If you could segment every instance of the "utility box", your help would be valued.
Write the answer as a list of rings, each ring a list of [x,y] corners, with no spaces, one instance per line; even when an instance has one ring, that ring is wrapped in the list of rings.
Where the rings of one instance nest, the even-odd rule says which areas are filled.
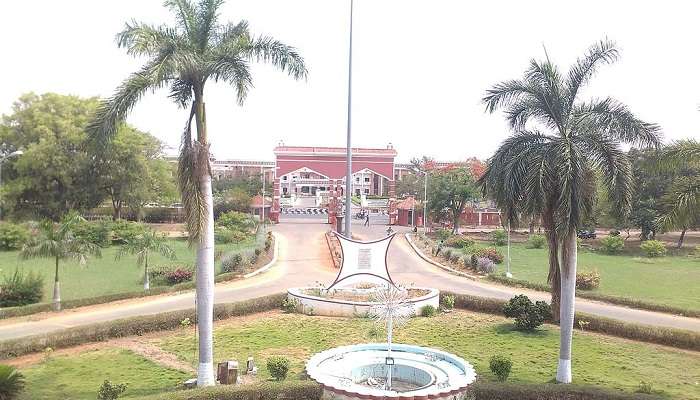
[[[336,217],[336,232],[340,233],[341,234],[345,234],[343,230],[343,223],[344,215],[339,215],[337,216]]]
[[[218,364],[217,377],[220,384],[225,385],[229,385],[236,384],[238,380],[238,361],[225,361]]]

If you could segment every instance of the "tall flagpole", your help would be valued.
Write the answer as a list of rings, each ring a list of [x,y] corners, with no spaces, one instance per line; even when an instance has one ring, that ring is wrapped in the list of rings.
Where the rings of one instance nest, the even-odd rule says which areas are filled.
[[[348,98],[347,105],[348,109],[347,114],[347,138],[346,161],[347,168],[346,173],[345,196],[345,226],[344,235],[349,238],[351,237],[351,223],[352,169],[351,121],[352,77],[352,39],[353,17],[353,4],[354,0],[350,0],[350,23],[349,36],[348,85]]]

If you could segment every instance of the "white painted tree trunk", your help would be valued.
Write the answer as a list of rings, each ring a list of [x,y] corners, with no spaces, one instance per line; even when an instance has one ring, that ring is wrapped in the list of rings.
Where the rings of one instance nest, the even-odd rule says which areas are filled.
[[[59,269],[59,260],[57,257],[55,260],[55,275],[53,293],[53,311],[61,311],[61,297],[60,292]]]
[[[201,180],[201,188],[205,199],[207,222],[202,235],[202,239],[198,246],[196,254],[197,264],[196,278],[197,316],[199,339],[199,360],[197,380],[197,386],[210,386],[216,383],[214,375],[213,362],[213,317],[214,295],[214,227],[211,177],[208,173]]]
[[[148,267],[148,255],[146,255],[145,258],[144,280],[144,291],[146,291],[150,290],[150,279]]]
[[[560,352],[556,380],[560,383],[572,383],[571,361],[572,347],[573,328],[575,308],[575,293],[577,261],[577,240],[576,232],[573,231],[567,235],[563,241],[561,249],[562,255],[561,266],[561,289],[560,312]]]

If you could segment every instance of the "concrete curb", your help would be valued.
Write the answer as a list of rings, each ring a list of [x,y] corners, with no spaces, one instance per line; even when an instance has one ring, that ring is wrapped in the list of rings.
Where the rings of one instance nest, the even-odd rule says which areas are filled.
[[[437,262],[433,260],[429,257],[424,254],[413,242],[410,237],[410,233],[405,233],[404,235],[411,248],[415,251],[417,255],[425,261],[442,269],[456,275],[467,278],[471,280],[477,281],[479,279],[473,276],[454,269]]]
[[[271,261],[265,265],[258,269],[242,276],[246,279],[257,275],[266,271],[272,267],[276,262],[278,257],[279,249],[279,239],[277,235],[273,231],[272,236],[275,238],[274,242],[273,257]]]

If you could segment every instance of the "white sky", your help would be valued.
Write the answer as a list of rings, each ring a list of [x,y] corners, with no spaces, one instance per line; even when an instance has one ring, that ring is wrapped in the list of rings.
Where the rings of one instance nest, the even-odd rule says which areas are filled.
[[[392,141],[402,161],[424,154],[448,161],[474,156],[486,159],[509,133],[501,114],[486,115],[480,100],[487,88],[503,80],[521,77],[530,57],[543,58],[542,42],[546,44],[550,58],[565,69],[592,43],[607,36],[616,41],[622,50],[620,62],[603,68],[583,96],[612,96],[624,102],[643,119],[661,124],[666,140],[690,137],[700,138],[700,97],[699,6],[690,1],[537,1],[355,0],[353,91],[353,142],[354,146],[381,147]],[[243,107],[236,106],[234,92],[227,87],[210,85],[206,97],[212,148],[217,158],[272,159],[272,147],[281,139],[288,145],[315,145],[344,146],[346,130],[348,0],[229,0],[222,9],[221,21],[247,19],[254,34],[268,34],[298,48],[308,64],[310,74],[307,82],[296,82],[268,66],[256,66],[253,70],[256,86]],[[143,60],[133,59],[115,45],[114,36],[131,19],[152,23],[170,23],[172,19],[159,0],[25,0],[0,2],[0,72],[0,113],[9,113],[13,102],[22,92],[54,92],[84,96],[108,96],[126,75],[138,69]],[[170,103],[164,91],[147,96],[127,120],[132,124],[155,135],[176,148],[187,113]]]

